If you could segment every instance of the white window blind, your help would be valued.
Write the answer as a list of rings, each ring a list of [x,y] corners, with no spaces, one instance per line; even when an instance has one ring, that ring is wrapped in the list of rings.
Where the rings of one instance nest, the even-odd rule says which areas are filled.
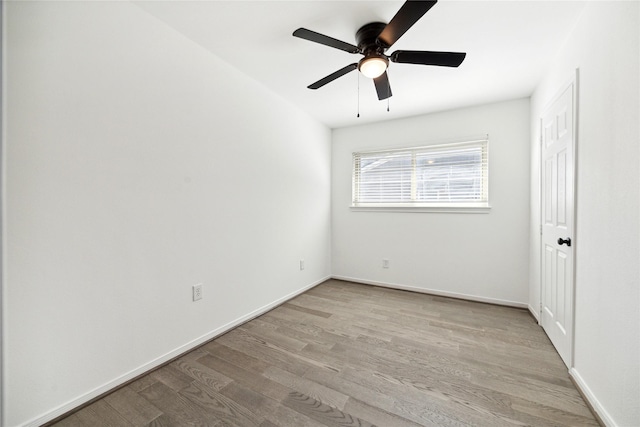
[[[402,149],[353,153],[353,206],[466,206],[488,206],[488,139],[482,139],[456,143]]]

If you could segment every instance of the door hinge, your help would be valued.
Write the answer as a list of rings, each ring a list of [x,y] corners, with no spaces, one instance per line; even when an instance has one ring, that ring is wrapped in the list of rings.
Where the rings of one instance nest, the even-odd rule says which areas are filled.
[[[541,236],[543,233],[543,227],[541,223],[539,227],[540,233]]]

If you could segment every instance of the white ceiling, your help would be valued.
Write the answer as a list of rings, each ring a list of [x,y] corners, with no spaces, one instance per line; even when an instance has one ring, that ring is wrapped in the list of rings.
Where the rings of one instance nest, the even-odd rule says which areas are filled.
[[[433,50],[466,52],[467,56],[460,68],[438,67],[391,63],[388,73],[393,93],[387,113],[387,101],[378,101],[372,81],[354,71],[317,90],[308,90],[306,86],[348,64],[356,62],[362,57],[291,36],[294,29],[304,27],[355,45],[355,31],[366,23],[376,21],[389,22],[404,1],[169,1],[135,1],[138,6],[307,112],[330,127],[335,128],[529,96],[545,70],[574,26],[585,4],[581,1],[471,1],[441,0],[398,41],[386,54],[399,50]],[[358,102],[358,79],[360,83],[360,118],[356,117]]]

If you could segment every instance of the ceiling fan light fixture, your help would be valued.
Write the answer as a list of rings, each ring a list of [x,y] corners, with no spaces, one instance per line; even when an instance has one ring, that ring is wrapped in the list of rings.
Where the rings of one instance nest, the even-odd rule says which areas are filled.
[[[454,67],[458,67],[465,58],[466,53],[413,50],[397,50],[389,56],[384,53],[390,48],[419,20],[436,4],[438,0],[406,0],[389,23],[379,22],[371,22],[360,27],[356,33],[356,45],[351,44],[320,33],[303,28],[299,28],[293,32],[293,36],[350,53],[365,56],[358,62],[352,63],[313,83],[307,87],[315,90],[343,76],[356,69],[365,76],[372,79],[379,100],[385,100],[392,96],[387,70],[390,62],[423,65]]]
[[[379,55],[370,55],[360,60],[358,67],[359,71],[366,77],[371,78],[376,78],[380,76],[385,72],[387,68],[389,63],[387,59],[383,56]]]

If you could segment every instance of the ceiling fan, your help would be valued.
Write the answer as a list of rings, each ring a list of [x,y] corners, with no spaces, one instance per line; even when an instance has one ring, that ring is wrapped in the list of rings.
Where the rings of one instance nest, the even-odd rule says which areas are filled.
[[[389,55],[384,53],[428,11],[436,4],[438,0],[426,1],[414,1],[410,0],[405,2],[389,23],[375,22],[364,25],[356,33],[357,46],[304,28],[300,28],[293,32],[293,36],[345,51],[352,54],[360,54],[365,56],[359,62],[348,65],[308,86],[309,89],[317,89],[350,72],[357,69],[365,76],[373,79],[379,100],[383,100],[392,96],[387,70],[389,62],[439,66],[458,67],[464,60],[466,53],[405,50],[398,50]]]

